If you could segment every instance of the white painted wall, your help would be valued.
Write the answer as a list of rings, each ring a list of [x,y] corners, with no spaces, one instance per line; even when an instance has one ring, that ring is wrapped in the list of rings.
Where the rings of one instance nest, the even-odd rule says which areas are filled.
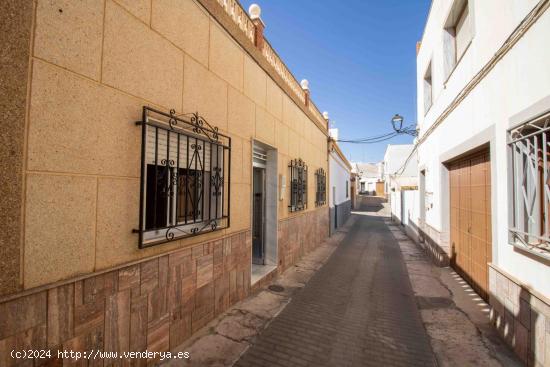
[[[410,235],[414,237],[418,236],[418,230],[420,213],[419,198],[418,190],[398,190],[390,192],[389,197],[391,204],[391,209],[392,217],[400,222],[405,227],[405,231]]]
[[[383,171],[386,176],[391,175],[402,168],[408,157],[414,148],[414,144],[404,144],[396,145],[388,144],[385,153],[383,163],[384,161],[384,166]],[[416,162],[411,162],[409,161],[406,167],[404,167],[402,175],[405,176],[417,176],[417,169]]]
[[[449,232],[449,202],[448,173],[442,162],[485,143],[490,143],[491,154],[492,194],[493,263],[525,284],[550,297],[550,268],[548,264],[514,249],[509,243],[507,235],[509,208],[507,180],[508,172],[506,133],[511,123],[511,117],[532,107],[537,102],[550,96],[550,11],[546,11],[538,21],[445,120],[419,148],[419,169],[426,169],[426,190],[433,207],[426,211],[426,223],[445,234]],[[442,28],[452,4],[452,0],[434,0],[417,60],[418,123],[421,135],[432,125],[459,92],[488,61],[538,1],[534,0],[470,0],[469,4],[472,17],[474,33],[472,43],[446,82],[443,70]],[[424,115],[423,76],[430,61],[432,61],[433,107]],[[550,109],[550,99],[547,104]]]
[[[410,181],[410,178],[414,178],[413,181],[416,182],[416,178],[418,174],[418,170],[416,154],[414,152],[414,144],[409,144],[393,145],[389,144],[386,149],[383,162],[384,179],[386,188],[386,193],[388,193],[399,184],[397,182],[400,178],[403,181]],[[407,162],[407,159],[411,153],[415,154],[415,157]],[[400,173],[399,178],[396,179],[396,172]],[[409,185],[409,183],[405,183],[405,185]]]
[[[357,173],[358,177],[358,191],[376,191],[376,183],[382,181],[384,178],[382,173],[383,169],[381,167],[383,166],[383,162],[374,163],[352,162],[353,171]],[[362,190],[362,186],[364,187]]]
[[[351,171],[344,163],[336,153],[330,151],[329,156],[329,185],[327,189],[329,196],[329,206],[333,207],[351,199],[351,197],[346,197],[346,183],[348,186],[348,195],[351,195],[350,183]],[[335,197],[333,194],[333,187],[335,187]]]
[[[359,181],[361,182],[359,183],[364,183],[364,191],[372,191],[376,190],[376,182],[378,182],[378,179],[375,177],[361,177]],[[361,185],[359,187],[361,190]]]

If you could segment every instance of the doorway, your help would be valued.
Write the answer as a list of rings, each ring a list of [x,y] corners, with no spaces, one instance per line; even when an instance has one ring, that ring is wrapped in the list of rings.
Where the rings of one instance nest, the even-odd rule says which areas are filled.
[[[425,222],[426,218],[426,203],[425,199],[426,195],[426,170],[424,169],[420,171],[419,188],[419,194],[420,192],[419,199],[420,218],[419,222],[420,226],[423,226]]]
[[[490,152],[486,149],[455,161],[449,164],[450,194],[451,252],[451,265],[457,270],[482,298],[488,301],[488,264],[492,259],[491,198],[491,187]]]
[[[278,202],[278,173],[277,169],[278,165],[278,154],[276,149],[260,142],[254,140],[253,144],[251,204],[252,228],[252,237],[251,284],[254,284],[277,268],[278,260],[277,239],[278,241],[278,222],[277,218]]]
[[[253,234],[252,239],[252,264],[263,265],[265,264],[265,189],[265,168],[257,167],[253,167],[253,201],[252,205],[253,209],[253,221],[252,230]]]
[[[380,196],[380,197],[384,196],[385,193],[384,188],[384,182],[376,182],[376,187],[375,191],[376,196]]]
[[[405,204],[406,200],[405,196],[405,192],[406,191],[402,190],[400,192],[400,197],[401,203],[400,201],[401,211],[401,225],[405,226],[407,224],[406,217],[406,211]]]

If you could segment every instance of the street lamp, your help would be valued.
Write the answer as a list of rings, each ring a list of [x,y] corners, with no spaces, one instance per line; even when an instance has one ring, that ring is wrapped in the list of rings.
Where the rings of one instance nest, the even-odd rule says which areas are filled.
[[[391,120],[393,127],[394,130],[399,133],[402,129],[402,126],[404,119],[401,115],[397,114],[395,114]]]
[[[403,128],[403,123],[404,119],[401,115],[397,114],[396,114],[392,117],[391,121],[393,128],[397,134],[407,134],[413,136],[417,136],[418,132],[412,127],[411,126]]]

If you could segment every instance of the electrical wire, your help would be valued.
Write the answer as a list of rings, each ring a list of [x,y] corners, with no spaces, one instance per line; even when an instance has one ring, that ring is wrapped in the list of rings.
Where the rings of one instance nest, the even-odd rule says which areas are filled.
[[[404,134],[412,134],[416,132],[414,125],[410,125],[398,131],[395,131],[380,135],[372,137],[356,139],[339,139],[335,142],[341,143],[364,144],[372,144],[382,142],[393,138],[399,135]]]
[[[401,175],[410,160],[418,149],[426,140],[436,129],[474,89],[493,69],[497,64],[527,32],[530,28],[546,11],[550,6],[550,0],[540,0],[537,4],[513,31],[489,61],[484,65],[455,97],[443,112],[419,138],[414,147],[402,166],[398,170],[394,172],[394,175]]]
[[[386,137],[379,138],[375,140],[370,140],[366,141],[362,140],[337,140],[338,143],[360,144],[373,144],[382,142],[393,138],[398,135],[399,135],[397,132]]]
[[[389,136],[393,136],[397,133],[395,132],[386,133],[386,134],[370,137],[366,138],[352,139],[338,139],[337,142],[366,142],[374,140],[376,140],[388,137]]]
[[[337,140],[338,143],[346,143],[365,144],[374,143],[379,141],[383,141],[389,139],[390,139],[397,135],[398,134],[393,134],[388,136],[374,139],[368,140]]]

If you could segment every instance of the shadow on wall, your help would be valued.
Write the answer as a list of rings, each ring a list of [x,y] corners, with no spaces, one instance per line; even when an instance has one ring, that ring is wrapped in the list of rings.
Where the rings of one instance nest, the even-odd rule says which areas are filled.
[[[544,298],[531,293],[513,280],[490,265],[489,276],[489,293],[480,294],[481,287],[472,280],[456,263],[456,251],[452,251],[451,258],[438,246],[436,242],[409,219],[409,225],[418,231],[422,238],[419,244],[430,257],[440,266],[448,266],[451,262],[456,271],[472,288],[479,296],[486,297],[490,306],[489,315],[491,323],[508,346],[513,349],[515,353],[526,366],[550,366],[550,306]]]
[[[433,238],[417,224],[409,220],[409,224],[418,234],[418,242],[427,255],[431,258],[435,265],[441,267],[445,267],[450,265],[450,259],[447,253],[438,245],[437,241]]]
[[[504,341],[511,347],[522,362],[529,366],[545,366],[549,365],[550,361],[545,361],[545,357],[550,358],[549,354],[545,352],[545,325],[539,328],[539,314],[535,309],[531,307],[532,297],[530,293],[521,287],[519,293],[515,295],[509,294],[514,292],[508,289],[509,296],[513,296],[515,300],[503,299],[491,293],[489,294],[491,307],[490,316],[491,322]],[[497,293],[506,289],[497,289]],[[542,320],[543,325],[546,320]],[[498,284],[497,287],[502,288]]]

